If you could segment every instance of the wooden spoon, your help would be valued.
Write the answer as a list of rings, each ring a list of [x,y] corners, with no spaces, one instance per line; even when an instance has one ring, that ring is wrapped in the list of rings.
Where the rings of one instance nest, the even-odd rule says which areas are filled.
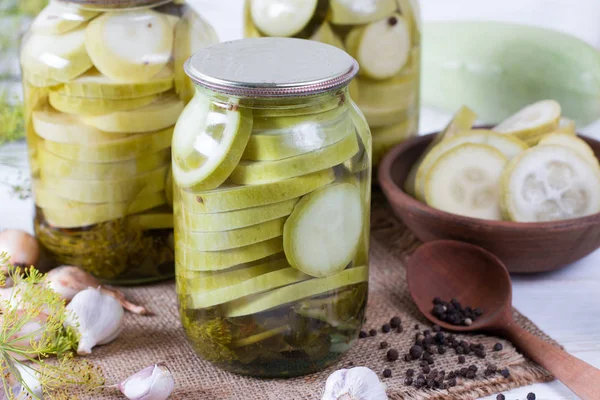
[[[419,309],[429,320],[447,330],[461,332],[488,331],[508,339],[527,356],[550,372],[583,400],[600,400],[600,371],[557,347],[546,342],[521,328],[513,319],[512,296],[512,288],[509,274],[505,266],[496,256],[477,246],[457,241],[444,240],[430,242],[420,247],[409,259],[407,267],[407,277],[409,289],[412,297]],[[440,321],[431,314],[435,296],[447,301],[454,297],[464,305],[481,308],[484,314],[470,326],[456,326]]]

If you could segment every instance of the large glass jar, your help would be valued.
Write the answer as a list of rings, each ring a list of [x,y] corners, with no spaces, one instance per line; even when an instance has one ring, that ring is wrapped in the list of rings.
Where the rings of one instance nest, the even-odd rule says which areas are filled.
[[[359,67],[350,56],[336,48],[316,42],[283,38],[260,38],[223,43],[198,52],[186,63],[186,71],[198,85],[196,96],[182,113],[173,136],[173,160],[176,272],[182,323],[190,342],[200,356],[229,371],[261,377],[284,377],[304,374],[320,369],[336,360],[356,339],[363,321],[367,297],[371,156],[371,140],[368,126],[349,94],[347,87]]]
[[[71,0],[51,2],[33,22],[21,48],[21,61],[25,100],[26,127],[36,207],[34,226],[39,241],[56,263],[80,266],[103,280],[118,283],[140,283],[174,276],[173,222],[169,191],[170,147],[174,125],[185,105],[193,96],[194,86],[183,71],[183,63],[194,51],[217,41],[213,30],[192,10],[183,4],[162,0]]]
[[[249,37],[268,36],[293,37],[315,40],[344,49],[358,61],[361,69],[358,76],[350,86],[352,96],[365,116],[371,128],[373,143],[373,165],[377,164],[389,149],[404,140],[418,134],[420,90],[421,26],[419,0],[246,0],[245,36]]]

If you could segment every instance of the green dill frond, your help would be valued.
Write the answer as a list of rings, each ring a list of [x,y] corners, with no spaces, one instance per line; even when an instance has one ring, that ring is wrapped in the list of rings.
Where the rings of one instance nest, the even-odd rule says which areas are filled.
[[[25,112],[23,104],[17,99],[10,99],[6,91],[0,91],[0,145],[6,142],[15,141],[21,139],[25,136]]]

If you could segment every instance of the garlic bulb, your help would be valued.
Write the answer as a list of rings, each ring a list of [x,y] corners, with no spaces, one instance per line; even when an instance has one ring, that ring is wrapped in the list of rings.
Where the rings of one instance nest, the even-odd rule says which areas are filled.
[[[40,251],[39,245],[36,239],[31,235],[21,230],[12,229],[8,229],[0,232],[0,253],[6,252],[10,258],[9,259],[9,264],[20,267],[28,267],[34,265],[38,262]]]
[[[96,278],[79,267],[71,266],[61,266],[48,272],[45,279],[47,286],[56,292],[68,302],[71,301],[76,294],[90,287],[99,287],[101,291],[113,297],[119,301],[124,308],[131,312],[138,314],[147,314],[147,310],[143,307],[132,303],[128,301],[123,293],[116,289],[102,286]]]
[[[174,388],[174,379],[170,371],[166,365],[162,364],[156,364],[146,368],[133,375],[123,382],[118,385],[119,390],[130,400],[166,400],[170,395]]]
[[[377,374],[368,368],[364,367],[356,367],[351,369],[343,369],[336,371],[328,377],[326,384],[325,391],[321,400],[388,400],[385,385],[380,382]]]
[[[107,344],[116,338],[120,333],[123,327],[124,311],[120,303],[113,297],[104,293],[98,289],[88,288],[75,295],[67,307],[69,312],[66,324],[77,329],[80,335],[80,339],[77,351],[79,355],[91,354],[92,348],[97,345]]]

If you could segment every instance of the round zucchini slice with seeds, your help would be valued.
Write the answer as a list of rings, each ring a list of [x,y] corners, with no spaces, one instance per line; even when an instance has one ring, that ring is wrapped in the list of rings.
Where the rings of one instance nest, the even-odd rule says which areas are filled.
[[[561,115],[561,107],[559,103],[553,100],[545,100],[529,105],[521,110],[493,128],[493,131],[501,133],[514,135],[522,139],[540,134],[552,132],[558,128]]]
[[[328,0],[254,0],[250,2],[250,12],[252,20],[257,29],[265,36],[280,37],[289,37],[308,38],[315,32],[324,20],[328,9]]]

